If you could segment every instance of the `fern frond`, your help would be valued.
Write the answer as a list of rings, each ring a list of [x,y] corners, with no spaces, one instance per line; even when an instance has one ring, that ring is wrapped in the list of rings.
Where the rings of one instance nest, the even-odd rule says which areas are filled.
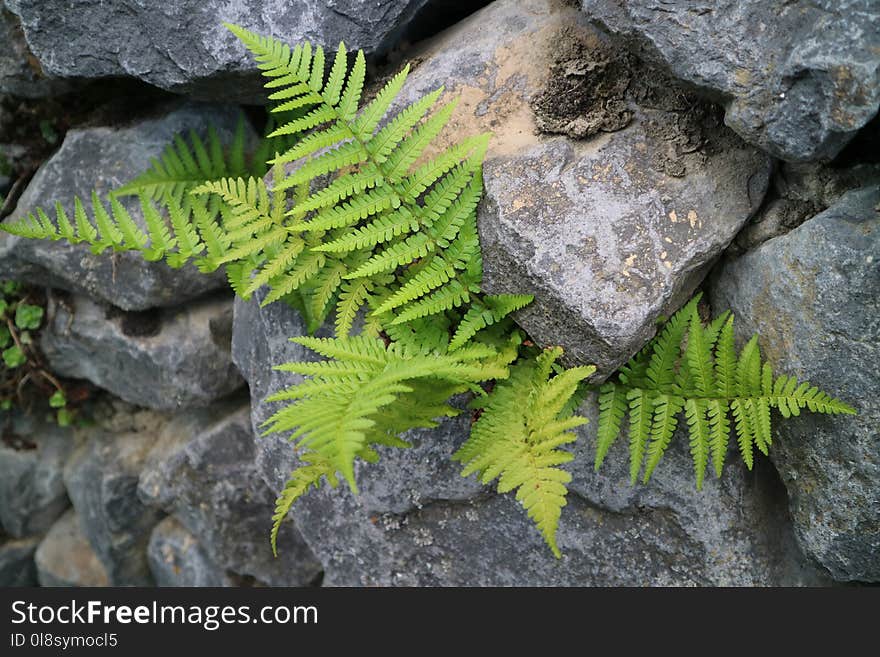
[[[457,349],[465,344],[481,330],[504,319],[512,313],[524,307],[533,301],[533,297],[529,295],[507,295],[486,295],[482,300],[472,304],[461,321],[450,343],[450,351]]]
[[[576,440],[576,435],[569,431],[587,420],[577,416],[562,417],[560,413],[579,382],[591,374],[595,368],[577,368],[550,379],[551,365],[562,353],[560,347],[545,351],[534,360],[515,365],[509,378],[496,386],[469,438],[452,457],[464,465],[463,476],[476,473],[483,484],[498,479],[498,491],[502,493],[517,490],[516,496],[557,558],[562,557],[555,538],[561,511],[566,503],[567,485],[572,475],[558,466],[573,460],[572,454],[559,448]]]
[[[595,458],[594,469],[598,471],[608,452],[620,433],[621,425],[628,408],[625,389],[612,383],[606,383],[601,386],[598,398],[599,414],[597,433],[596,454]]]
[[[312,488],[318,488],[322,479],[326,479],[331,486],[335,488],[338,484],[332,464],[315,454],[307,453],[302,457],[308,464],[299,468],[292,473],[284,488],[276,500],[275,509],[272,519],[272,527],[270,537],[270,541],[273,553],[277,558],[277,538],[283,521],[290,511],[292,505]]]
[[[657,336],[618,372],[616,379],[604,384],[599,394],[599,435],[597,439],[596,465],[600,465],[621,427],[623,410],[619,397],[625,395],[629,402],[629,433],[632,484],[637,481],[643,460],[648,456],[642,481],[647,482],[668,446],[678,423],[676,416],[683,410],[686,417],[697,488],[702,488],[706,468],[710,459],[717,477],[721,477],[731,429],[731,416],[742,460],[750,470],[754,466],[754,447],[767,456],[772,442],[772,408],[777,408],[784,417],[798,414],[801,408],[823,413],[856,413],[853,408],[810,385],[783,375],[774,380],[772,366],[762,362],[757,337],[753,336],[737,356],[734,341],[734,318],[728,311],[703,327],[697,311],[698,295],[671,318]],[[686,334],[687,344],[681,347]]]
[[[269,170],[265,160],[258,156],[265,148],[263,142],[256,147],[254,156],[249,159],[245,151],[247,145],[244,116],[240,114],[233,138],[228,147],[224,147],[214,126],[209,126],[206,137],[207,145],[195,130],[190,130],[185,140],[182,135],[176,135],[171,143],[163,151],[159,158],[153,158],[149,169],[115,191],[115,195],[144,195],[155,201],[162,202],[173,199],[184,206],[191,190],[209,181],[245,176],[262,177]]]
[[[382,340],[360,336],[351,338],[296,338],[296,342],[332,360],[329,364],[300,363],[283,366],[287,370],[310,374],[312,378],[305,381],[306,393],[296,396],[296,404],[278,412],[266,422],[267,432],[292,431],[291,438],[298,440],[299,444],[327,459],[355,491],[354,458],[377,437],[377,432],[386,435],[379,427],[388,427],[388,420],[379,418],[396,412],[395,404],[399,397],[413,392],[412,381],[439,380],[461,392],[488,375],[478,362],[458,358],[451,354],[418,352],[392,344],[388,348]]]

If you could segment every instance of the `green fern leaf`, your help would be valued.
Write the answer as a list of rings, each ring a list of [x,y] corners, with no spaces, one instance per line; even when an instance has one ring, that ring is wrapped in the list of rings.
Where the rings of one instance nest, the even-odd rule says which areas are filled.
[[[517,490],[516,496],[557,558],[562,557],[555,537],[561,512],[566,503],[567,485],[572,476],[559,466],[572,460],[573,454],[559,448],[574,441],[577,437],[569,431],[586,422],[586,418],[559,416],[567,400],[575,391],[579,382],[594,372],[594,368],[575,368],[550,380],[551,364],[563,353],[560,348],[544,351],[535,361],[527,361],[514,367],[509,379],[499,384],[488,401],[468,440],[454,455],[453,459],[464,464],[463,477],[476,472],[483,484],[498,479],[499,493]]]

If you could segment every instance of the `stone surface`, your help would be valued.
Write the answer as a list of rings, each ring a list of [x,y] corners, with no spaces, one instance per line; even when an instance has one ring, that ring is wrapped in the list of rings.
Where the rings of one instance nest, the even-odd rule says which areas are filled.
[[[124,312],[98,303],[84,296],[54,297],[49,306],[47,328],[41,334],[41,347],[53,371],[63,376],[86,379],[129,402],[150,408],[170,410],[186,407],[207,405],[241,387],[243,382],[231,360],[232,303],[226,292],[176,307],[142,312]]]
[[[147,505],[161,508],[175,516],[197,540],[210,560],[226,570],[275,586],[301,586],[311,583],[321,571],[320,566],[292,525],[286,524],[279,536],[279,543],[283,546],[277,559],[273,557],[268,538],[278,489],[272,490],[262,481],[254,463],[257,448],[252,430],[249,404],[237,401],[183,414],[168,425],[150,454],[140,477],[139,495]]]
[[[498,496],[471,478],[463,479],[448,457],[468,437],[469,415],[444,423],[437,430],[409,432],[412,450],[383,450],[379,464],[357,463],[356,472],[361,495],[355,498],[345,486],[311,492],[294,505],[291,519],[323,565],[325,585],[544,585],[816,585],[829,581],[800,555],[793,536],[783,489],[766,461],[752,474],[730,464],[722,481],[708,480],[702,493],[695,492],[686,436],[679,434],[648,488],[629,489],[624,440],[617,444],[601,474],[593,474],[592,461],[596,410],[592,401],[583,410],[593,421],[583,429],[572,468],[575,478],[558,537],[565,556],[561,562],[555,560],[520,507],[510,496]],[[233,347],[235,360],[250,383],[254,422],[258,424],[278,407],[263,400],[270,393],[295,382],[294,377],[270,370],[271,365],[309,356],[286,338],[302,334],[304,324],[296,312],[280,303],[260,308],[257,300],[236,302]],[[267,436],[256,441],[260,474],[273,489],[279,489],[296,463],[295,455],[283,436]]]
[[[74,196],[80,196],[89,209],[91,190],[106,194],[149,168],[151,158],[158,157],[176,134],[193,129],[204,134],[209,124],[215,125],[222,141],[228,143],[239,117],[239,111],[231,106],[189,104],[167,109],[155,118],[140,120],[129,126],[75,129],[68,132],[60,149],[39,170],[19,200],[16,211],[9,220],[16,220],[39,205],[50,211],[59,200],[72,218]],[[26,240],[2,233],[0,237],[0,276],[85,294],[106,301],[125,310],[137,310],[177,304],[227,284],[221,271],[207,277],[191,265],[175,271],[163,263],[147,263],[137,252],[93,255],[87,246],[40,240]],[[143,218],[137,198],[127,198],[122,202],[135,220],[143,226]]]
[[[333,51],[342,40],[349,49],[364,49],[368,55],[382,55],[397,44],[424,10],[461,11],[463,7],[485,4],[460,0],[335,0],[331,3],[313,0],[249,0],[242,2],[187,0],[166,5],[160,10],[136,0],[125,0],[109,3],[98,0],[79,1],[75,6],[62,0],[7,0],[8,7],[20,16],[28,42],[46,72],[65,77],[133,76],[156,86],[195,97],[260,103],[264,102],[259,72],[249,53],[223,25],[223,21],[239,24],[258,33],[270,35],[292,44],[307,39]]]
[[[0,440],[0,524],[6,533],[18,538],[45,533],[70,504],[63,481],[63,467],[77,444],[72,431],[29,417],[17,415]]]
[[[158,524],[152,532],[148,546],[148,558],[151,570],[157,586],[164,587],[226,587],[235,585],[235,580],[212,562],[194,536],[173,517],[168,517]]]
[[[771,455],[789,492],[791,511],[801,547],[840,580],[880,581],[880,432],[878,349],[880,339],[880,187],[876,186],[846,193],[835,205],[783,236],[771,240],[720,269],[710,289],[715,312],[730,308],[736,313],[741,338],[758,332],[764,355],[778,370],[811,382],[857,408],[859,415],[834,417],[808,414],[776,423]]]
[[[596,363],[600,375],[609,373],[633,354],[654,334],[658,316],[669,313],[692,293],[709,266],[759,206],[768,183],[770,159],[745,144],[720,124],[717,110],[694,99],[655,72],[650,72],[604,40],[574,7],[557,0],[498,1],[439,36],[414,55],[420,62],[401,93],[405,102],[445,84],[448,96],[460,100],[447,133],[451,138],[487,131],[494,132],[484,168],[485,194],[479,213],[486,291],[494,293],[535,293],[536,301],[516,317],[538,343],[563,345],[570,361]],[[537,134],[536,114],[542,129],[590,139],[574,141],[566,137]]]
[[[72,502],[80,519],[83,532],[106,570],[112,585],[149,585],[152,581],[147,561],[146,550],[151,531],[161,518],[162,513],[143,504],[137,494],[138,480],[147,455],[159,436],[163,422],[160,416],[147,412],[139,412],[129,417],[129,425],[110,430],[105,426],[90,430],[88,441],[73,456],[65,469],[64,478]]]
[[[49,587],[92,587],[107,586],[111,584],[107,573],[83,532],[79,518],[73,510],[69,510],[52,527],[37,549],[35,556],[39,585]]]
[[[37,584],[36,568],[34,560],[34,555],[41,538],[37,537],[31,537],[19,539],[11,539],[0,535],[0,587],[25,586],[33,586]]]
[[[302,380],[301,376],[273,370],[272,366],[286,362],[318,360],[315,353],[288,340],[306,333],[305,324],[299,313],[282,303],[274,303],[262,308],[258,305],[265,291],[261,289],[251,301],[235,300],[233,340],[233,359],[248,382],[251,396],[254,433],[260,435],[260,425],[282,406],[278,403],[266,402],[266,397]],[[405,439],[419,446],[420,450],[383,450],[383,460],[369,467],[382,473],[374,487],[363,495],[366,506],[401,511],[419,504],[422,498],[453,500],[464,500],[483,489],[478,483],[455,476],[457,469],[448,459],[465,438],[470,416],[465,415],[448,421],[432,433],[414,431],[406,434]],[[256,461],[258,469],[273,491],[281,490],[296,462],[294,451],[284,435],[270,434],[259,438],[256,443]],[[316,334],[323,337],[331,335],[332,331],[325,327]]]
[[[365,466],[357,470],[363,497],[357,499],[346,489],[323,489],[302,499],[296,512],[298,526],[325,566],[325,585],[358,586],[569,586],[820,585],[829,581],[799,554],[786,513],[783,495],[769,467],[754,475],[729,466],[722,481],[707,482],[701,494],[693,490],[691,461],[686,451],[686,436],[680,434],[648,488],[629,489],[625,449],[615,450],[605,470],[597,476],[592,472],[593,435],[589,429],[581,433],[581,443],[571,469],[575,476],[557,537],[564,556],[560,562],[554,559],[520,506],[511,497],[485,493],[463,501],[431,500],[427,495],[405,512],[384,511],[368,501],[375,487],[385,488],[389,472]],[[425,459],[426,470],[436,464]]]
[[[786,233],[832,205],[847,191],[872,184],[880,184],[880,164],[861,162],[847,166],[831,166],[814,163],[783,163],[775,171],[767,202],[735,239],[735,250],[739,253],[756,247],[768,240]],[[852,145],[859,146],[860,138]]]
[[[833,158],[864,124],[876,115],[880,101],[880,6],[873,0],[798,0],[783,3],[758,0],[722,0],[697,6],[687,0],[622,0],[618,2],[582,0],[583,12],[615,36],[627,39],[641,54],[665,65],[674,75],[707,91],[726,102],[726,123],[746,139],[785,160],[800,161]]]
[[[30,53],[21,28],[19,18],[4,8],[4,3],[0,0],[0,41],[3,45],[0,55],[0,95],[8,95],[26,98],[40,98],[65,92],[71,89],[72,82],[49,77],[44,74],[37,59]]]

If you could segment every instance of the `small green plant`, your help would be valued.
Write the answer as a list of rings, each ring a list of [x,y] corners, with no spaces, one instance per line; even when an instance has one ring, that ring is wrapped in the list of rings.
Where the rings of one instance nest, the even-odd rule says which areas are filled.
[[[365,103],[362,99],[367,64],[360,51],[351,63],[343,43],[328,67],[323,49],[304,42],[294,48],[230,24],[229,28],[254,53],[265,76],[277,118],[248,163],[241,128],[228,149],[214,135],[178,137],[151,169],[109,197],[109,208],[93,193],[90,216],[81,200],[74,199],[72,217],[57,203],[53,219],[41,209],[1,229],[19,236],[89,244],[94,252],[132,250],[176,268],[190,261],[207,273],[224,265],[232,288],[245,299],[265,288],[262,304],[284,301],[301,311],[311,332],[332,320],[335,338],[294,337],[294,341],[324,357],[320,362],[286,363],[276,368],[306,378],[268,399],[283,404],[264,426],[295,441],[301,464],[278,497],[270,535],[274,551],[280,526],[299,497],[325,482],[334,488],[342,479],[356,492],[355,462],[378,460],[381,448],[406,448],[405,431],[429,427],[461,411],[448,402],[455,395],[470,395],[477,416],[470,437],[454,456],[467,475],[514,493],[555,555],[561,555],[555,536],[572,474],[564,467],[574,456],[564,448],[577,438],[572,430],[587,421],[575,413],[586,380],[596,372],[592,366],[561,368],[559,347],[537,348],[514,324],[510,315],[532,301],[530,295],[488,295],[481,292],[482,264],[475,213],[482,193],[482,164],[490,135],[475,135],[441,149],[435,142],[450,119],[456,103],[439,104],[442,87],[395,112],[391,111],[410,70],[406,66]],[[749,467],[753,442],[766,453],[770,435],[765,406],[793,413],[803,406],[822,412],[850,412],[849,407],[781,376],[764,394],[767,368],[752,341],[737,361],[733,356],[732,327],[725,316],[703,328],[690,303],[601,393],[597,467],[618,434],[625,414],[630,411],[634,482],[647,452],[646,481],[670,442],[681,408],[687,411],[699,485],[710,454],[720,472],[729,410],[733,412]],[[122,193],[139,196],[147,229],[142,230],[117,199]],[[683,359],[678,352],[687,326],[691,327]]]
[[[653,340],[600,389],[598,430],[595,469],[599,469],[610,448],[620,434],[625,415],[630,414],[628,426],[631,482],[635,485],[644,464],[643,482],[647,483],[670,443],[682,410],[686,417],[697,488],[701,489],[710,459],[717,477],[721,476],[727,452],[732,416],[740,453],[747,468],[753,468],[754,447],[767,456],[772,441],[771,409],[775,408],[786,418],[800,413],[800,409],[829,414],[854,414],[854,409],[805,382],[783,375],[774,378],[772,365],[762,361],[756,335],[751,337],[738,356],[734,345],[734,316],[726,311],[705,327],[698,316],[699,294],[671,317]]]
[[[66,426],[72,422],[74,415],[72,409],[68,407],[66,391],[63,383],[46,369],[36,345],[35,337],[43,322],[44,308],[36,297],[28,288],[14,281],[0,281],[0,353],[2,360],[0,367],[0,410],[9,411],[15,407],[26,409],[35,404],[47,404],[59,425]]]

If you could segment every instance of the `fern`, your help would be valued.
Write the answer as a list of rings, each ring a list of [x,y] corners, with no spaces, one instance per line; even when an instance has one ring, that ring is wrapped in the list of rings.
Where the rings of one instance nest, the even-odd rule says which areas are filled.
[[[436,417],[456,415],[458,411],[445,403],[455,393],[479,390],[477,383],[507,376],[507,368],[492,365],[488,360],[497,355],[497,351],[489,345],[476,345],[449,352],[417,348],[402,341],[386,345],[382,339],[358,336],[324,339],[303,337],[293,340],[330,360],[322,362],[290,363],[276,368],[285,371],[310,376],[306,383],[278,394],[272,400],[297,400],[272,416],[265,425],[267,432],[293,432],[289,435],[300,447],[319,454],[356,490],[354,462],[364,449],[376,444],[384,444],[400,432],[417,427],[434,427]],[[413,382],[432,384],[418,387],[418,396],[410,398],[425,408],[422,412],[409,416],[405,423],[396,413],[402,398],[417,393]]]
[[[176,135],[158,158],[153,158],[149,169],[113,192],[116,196],[143,195],[161,204],[173,199],[180,205],[186,205],[190,191],[210,181],[216,181],[226,178],[253,177],[261,178],[270,170],[267,162],[275,150],[282,148],[288,142],[266,136],[248,153],[248,143],[245,116],[241,114],[230,142],[227,146],[222,143],[214,126],[208,126],[205,140],[193,129],[185,135]],[[268,124],[269,133],[274,131],[275,121]]]
[[[785,417],[798,414],[803,407],[813,412],[832,414],[854,414],[854,409],[805,382],[783,375],[774,378],[771,364],[762,361],[756,335],[749,341],[738,355],[735,350],[733,316],[727,312],[704,327],[698,315],[699,294],[671,317],[659,334],[610,381],[602,385],[599,392],[599,413],[595,470],[599,469],[609,450],[620,434],[625,414],[629,413],[629,441],[631,482],[635,485],[644,464],[643,482],[647,483],[669,445],[682,410],[686,418],[697,489],[701,489],[708,464],[712,463],[716,476],[720,477],[726,456],[732,416],[741,458],[750,470],[753,466],[755,447],[766,456],[772,443],[771,409],[776,408]]]
[[[557,558],[556,534],[571,474],[561,467],[573,457],[563,447],[576,439],[572,430],[586,420],[574,414],[592,367],[559,367],[560,347],[539,351],[514,326],[510,316],[532,301],[529,295],[484,295],[476,210],[483,190],[481,167],[490,136],[470,136],[439,151],[434,142],[450,121],[456,102],[441,104],[442,87],[389,115],[408,75],[408,66],[396,75],[367,103],[361,102],[366,70],[363,52],[351,57],[341,43],[329,68],[323,48],[304,43],[295,47],[228,25],[255,56],[264,74],[275,120],[250,160],[245,155],[245,132],[241,121],[231,144],[224,149],[215,132],[178,136],[149,170],[103,200],[92,193],[89,206],[74,198],[71,217],[59,202],[51,214],[40,208],[0,229],[22,237],[84,243],[94,251],[133,251],[176,268],[191,262],[205,273],[224,266],[232,290],[245,299],[264,287],[263,305],[283,300],[301,312],[311,333],[333,317],[336,338],[294,338],[325,360],[283,364],[276,369],[306,378],[268,399],[283,404],[263,429],[288,435],[303,461],[277,499],[270,537],[274,552],[280,527],[298,499],[324,482],[335,488],[341,478],[356,492],[356,462],[375,462],[382,447],[408,448],[403,436],[411,428],[429,428],[461,411],[448,402],[457,394],[474,395],[480,416],[455,459],[485,483],[496,480],[499,492],[514,492]],[[596,468],[627,425],[632,479],[648,480],[665,453],[684,412],[699,489],[709,462],[721,475],[732,423],[744,461],[751,467],[755,448],[766,454],[771,444],[771,408],[788,417],[805,408],[818,412],[849,413],[853,409],[804,383],[772,373],[753,339],[738,355],[734,347],[732,317],[725,315],[703,327],[693,301],[670,319],[657,337],[600,390]],[[125,193],[138,196],[144,225],[135,222],[117,198]]]
[[[556,541],[557,527],[567,492],[566,484],[571,480],[572,475],[558,466],[573,460],[573,454],[559,448],[576,440],[576,436],[570,430],[585,423],[585,418],[565,412],[566,405],[581,381],[595,372],[595,367],[576,367],[550,378],[553,363],[562,353],[562,349],[555,348],[546,351],[533,360],[523,361],[512,368],[510,378],[498,385],[489,399],[467,442],[454,454],[453,459],[464,464],[463,476],[476,473],[484,485],[498,478],[498,493],[516,490],[516,497],[532,519],[556,557],[562,557]]]

